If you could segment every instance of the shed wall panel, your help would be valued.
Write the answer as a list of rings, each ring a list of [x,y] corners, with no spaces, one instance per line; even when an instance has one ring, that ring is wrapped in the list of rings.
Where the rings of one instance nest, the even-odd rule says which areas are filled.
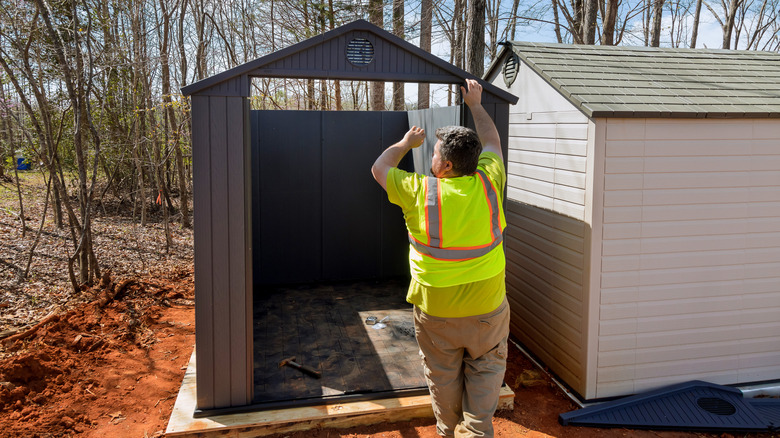
[[[367,183],[368,174],[353,172],[345,169],[368,169],[377,155],[375,148],[354,148],[359,138],[367,144],[374,145],[382,144],[382,117],[361,118],[359,123],[350,123],[357,115],[348,112],[323,112],[322,136],[323,178],[321,184],[323,201],[322,244],[322,276],[326,279],[349,278],[351,272],[359,272],[372,277],[379,277],[381,245],[366,245],[372,238],[378,228],[375,220],[366,221],[368,212],[379,214],[383,199],[375,186]],[[358,211],[365,213],[357,215],[343,213]],[[401,125],[406,121],[405,114],[401,114]],[[351,125],[350,131],[345,131],[343,127]],[[359,252],[346,248],[362,248]]]
[[[213,331],[215,340],[214,347],[215,357],[225,358],[231,357],[230,344],[230,302],[229,298],[230,284],[230,254],[229,241],[228,178],[229,173],[227,152],[228,148],[227,111],[227,97],[212,97],[210,104],[210,148],[211,182],[210,191],[212,196],[211,203],[212,225],[212,270],[214,300],[212,304],[214,321]],[[230,367],[215,367],[215,380],[214,401],[217,406],[231,406]]]
[[[507,257],[507,286],[512,308],[512,333],[559,376],[578,392],[585,391],[585,360],[584,313],[587,306],[584,293],[586,247],[585,243],[589,228],[585,223],[589,120],[568,101],[525,65],[521,63],[516,80],[510,88],[505,85],[502,77],[491,78],[493,84],[518,96],[518,103],[510,107],[508,118],[507,207],[508,228],[505,233]]]
[[[255,251],[254,270],[256,283],[305,282],[321,278],[322,266],[322,170],[321,127],[322,119],[319,112],[309,111],[295,112],[296,123],[307,128],[295,131],[294,142],[288,130],[289,114],[281,111],[253,111],[252,115],[257,135],[253,140],[256,153],[252,157],[257,174],[253,176],[256,187],[253,204],[255,221],[254,246]],[[279,230],[293,230],[300,242],[305,242],[306,251],[301,251],[299,245],[290,245],[286,233]],[[296,200],[297,209],[274,209],[274,206],[287,205],[292,199]],[[296,260],[296,263],[280,263],[279,260]],[[264,212],[265,207],[274,212]]]
[[[251,269],[251,251],[249,247],[251,243],[251,227],[245,225],[252,223],[250,213],[251,203],[247,202],[251,198],[245,183],[251,168],[251,160],[249,156],[249,100],[239,97],[228,97],[226,101],[227,107],[226,116],[230,126],[227,132],[227,163],[229,170],[227,181],[228,190],[227,207],[229,212],[228,227],[229,266],[230,286],[229,292],[230,368],[230,394],[231,406],[242,406],[252,399],[253,376],[246,357],[252,357],[252,318],[252,276],[247,274]]]
[[[214,374],[215,370],[214,353],[213,319],[211,314],[213,301],[212,292],[213,288],[211,263],[212,253],[211,228],[212,220],[209,208],[193,208],[193,217],[198,226],[194,228],[194,266],[203,268],[194,270],[195,290],[196,342],[198,372],[196,376],[197,384],[197,406],[202,409],[214,408]],[[192,96],[193,188],[193,206],[209,205],[211,201],[211,181],[209,143],[209,96]]]
[[[247,405],[251,400],[251,346],[248,301],[252,298],[249,283],[251,276],[245,269],[249,254],[249,242],[248,213],[245,209],[246,193],[245,153],[248,105],[244,97],[204,96],[193,96],[193,167],[195,218],[198,225],[195,230],[196,345],[198,349],[197,404],[199,409]]]
[[[610,119],[606,121],[604,215],[602,250],[603,257],[598,352],[598,398],[633,393],[692,379],[704,379],[721,384],[736,384],[778,378],[768,369],[780,354],[777,341],[780,325],[774,316],[780,312],[780,205],[777,198],[780,190],[780,148],[764,147],[766,140],[780,145],[780,122],[757,120],[696,120]]]

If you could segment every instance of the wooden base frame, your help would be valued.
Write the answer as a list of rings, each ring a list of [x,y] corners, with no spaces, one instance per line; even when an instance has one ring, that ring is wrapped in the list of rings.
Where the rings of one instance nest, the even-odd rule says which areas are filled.
[[[247,438],[319,428],[346,428],[361,425],[412,420],[416,418],[433,417],[429,395],[399,397],[365,401],[360,401],[262,411],[210,416],[197,418],[193,417],[196,407],[195,352],[194,350],[165,433],[165,437],[232,438]],[[504,385],[499,398],[498,410],[513,409],[514,394],[508,386]]]

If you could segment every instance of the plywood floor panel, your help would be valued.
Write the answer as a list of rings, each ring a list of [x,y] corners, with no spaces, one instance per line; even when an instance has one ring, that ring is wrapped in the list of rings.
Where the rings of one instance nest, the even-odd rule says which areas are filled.
[[[412,306],[404,301],[408,284],[406,280],[355,282],[327,284],[322,283],[291,286],[267,287],[256,291],[254,303],[254,403],[273,403],[295,400],[337,399],[341,396],[379,393],[426,388],[413,327]],[[322,379],[317,379],[288,366],[279,368],[279,364],[284,358],[295,356],[297,362],[314,367],[322,373]],[[382,320],[385,327],[380,329],[365,322],[370,315]]]

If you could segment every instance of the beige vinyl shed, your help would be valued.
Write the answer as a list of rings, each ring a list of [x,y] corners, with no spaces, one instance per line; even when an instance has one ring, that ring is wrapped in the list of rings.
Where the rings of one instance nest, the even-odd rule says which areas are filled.
[[[696,379],[728,385],[780,380],[780,54],[763,52],[568,45],[512,42],[506,45],[485,76],[488,81],[521,98],[510,108],[506,247],[508,292],[513,310],[512,333],[583,399],[590,400],[639,393],[670,384]]]

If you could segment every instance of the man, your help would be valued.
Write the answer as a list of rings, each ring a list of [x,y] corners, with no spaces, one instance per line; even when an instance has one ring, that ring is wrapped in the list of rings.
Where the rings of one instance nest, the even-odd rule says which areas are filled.
[[[498,132],[492,120],[481,104],[482,86],[475,80],[467,80],[461,91],[474,119],[476,131],[454,126],[437,129],[431,172],[435,178],[399,170],[397,165],[408,151],[421,145],[425,137],[424,130],[413,126],[400,141],[384,151],[372,166],[373,177],[387,192],[389,200],[402,208],[410,240],[410,266],[412,278],[406,300],[414,305],[415,330],[437,421],[437,433],[447,437],[493,437],[492,417],[496,409],[506,367],[507,341],[509,330],[509,307],[505,297],[505,257],[502,244],[502,233],[506,224],[502,204],[506,176]]]

